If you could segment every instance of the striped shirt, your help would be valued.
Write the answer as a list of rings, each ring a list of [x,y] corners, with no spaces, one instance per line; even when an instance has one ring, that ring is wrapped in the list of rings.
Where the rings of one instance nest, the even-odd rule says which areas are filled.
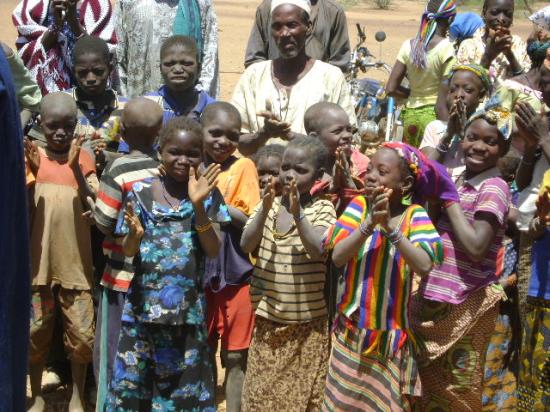
[[[131,189],[134,183],[150,177],[158,175],[158,162],[146,155],[133,156],[127,155],[115,160],[103,173],[97,197],[94,215],[98,224],[114,231],[124,198]],[[104,239],[103,248],[106,259],[106,264],[101,283],[105,287],[119,291],[127,291],[133,276],[133,258],[126,258],[122,252],[121,239],[108,235]]]
[[[392,354],[401,348],[410,334],[410,329],[408,308],[412,284],[412,272],[402,256],[380,229],[376,228],[372,235],[368,237],[355,256],[346,264],[344,293],[338,306],[338,311],[347,318],[349,325],[356,322],[358,327],[364,330],[362,348],[368,352],[374,350],[386,355]],[[405,212],[399,224],[399,229],[414,246],[422,248],[435,264],[440,264],[443,259],[443,249],[441,239],[425,210],[420,205],[411,205]],[[358,196],[352,200],[342,215],[327,235],[326,246],[331,249],[354,232],[367,217],[368,210],[367,199],[363,196]]]
[[[455,234],[447,214],[443,213],[437,225],[438,230],[442,237],[445,250],[445,260],[441,266],[433,270],[421,285],[422,293],[427,299],[455,304],[462,303],[472,293],[496,282],[502,273],[504,260],[503,238],[511,200],[509,188],[505,181],[499,177],[498,169],[492,168],[464,182],[458,189],[460,204],[469,223],[473,224],[476,213],[488,213],[494,216],[499,226],[492,244],[485,257],[479,262],[475,262],[470,259]]]
[[[294,225],[289,232],[283,236],[274,237],[276,219],[275,217],[280,207],[281,198],[276,198],[272,208],[269,212],[265,224],[262,239],[260,243],[256,263],[251,282],[251,298],[257,315],[276,322],[288,324],[305,322],[326,317],[327,313],[324,295],[324,287],[327,269],[327,265],[324,259],[312,259],[307,253],[299,236],[298,229]],[[323,199],[316,199],[312,204],[304,209],[305,216],[312,225],[328,228],[333,224],[336,218],[334,207],[330,201]],[[255,209],[249,219],[247,225],[253,220],[261,206],[261,202]]]

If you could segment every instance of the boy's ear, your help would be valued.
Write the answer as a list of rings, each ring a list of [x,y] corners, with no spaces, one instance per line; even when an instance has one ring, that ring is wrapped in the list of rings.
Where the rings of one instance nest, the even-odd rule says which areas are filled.
[[[318,132],[314,131],[312,131],[308,133],[308,136],[315,137],[313,138],[317,138],[319,137]]]

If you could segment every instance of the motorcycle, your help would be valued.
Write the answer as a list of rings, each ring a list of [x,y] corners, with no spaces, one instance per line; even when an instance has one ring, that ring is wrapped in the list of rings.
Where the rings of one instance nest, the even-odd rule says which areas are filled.
[[[364,74],[371,69],[381,70],[388,78],[393,68],[382,60],[377,60],[364,44],[366,40],[365,30],[357,23],[358,42],[351,54],[350,68],[347,81],[350,85],[352,98],[354,102],[357,118],[358,132],[361,139],[361,148],[363,152],[369,153],[375,151],[382,141],[401,140],[402,134],[402,125],[399,120],[400,109],[396,107],[394,97],[388,97],[385,92],[384,82],[370,78],[359,78],[360,74]],[[386,38],[385,32],[380,31],[375,34],[375,39],[380,45],[379,55],[382,56],[382,43]]]

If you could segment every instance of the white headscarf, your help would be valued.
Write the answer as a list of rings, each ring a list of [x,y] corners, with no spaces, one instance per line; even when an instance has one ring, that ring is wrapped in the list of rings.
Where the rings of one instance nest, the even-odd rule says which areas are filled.
[[[311,5],[310,0],[272,0],[271,5],[271,13],[279,6],[284,4],[288,4],[293,5],[300,8],[306,12],[309,16],[311,13]]]
[[[529,19],[530,20],[537,25],[544,29],[548,31],[550,31],[550,6],[547,6],[539,10],[530,16]]]

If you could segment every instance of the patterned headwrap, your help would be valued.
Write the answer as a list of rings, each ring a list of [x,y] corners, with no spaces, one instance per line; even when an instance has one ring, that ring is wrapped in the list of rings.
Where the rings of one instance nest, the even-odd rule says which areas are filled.
[[[406,163],[415,181],[412,188],[412,199],[413,203],[422,204],[431,199],[440,199],[444,201],[459,202],[459,197],[454,183],[445,168],[437,162],[429,159],[419,150],[407,144],[400,142],[391,141],[383,143],[382,147],[392,148]]]
[[[505,140],[509,139],[511,135],[513,126],[513,119],[512,112],[502,106],[499,95],[495,94],[487,101],[483,108],[474,113],[468,120],[466,123],[465,128],[466,130],[472,123],[472,122],[478,119],[483,119],[492,125],[496,126],[499,132]]]
[[[547,6],[539,10],[530,16],[529,19],[530,20],[535,24],[548,31],[550,31],[550,6]]]
[[[449,77],[450,78],[458,71],[469,71],[473,73],[478,76],[488,94],[490,94],[492,90],[492,84],[488,70],[482,66],[474,63],[469,63],[471,64],[457,65],[453,67]]]
[[[545,61],[547,51],[550,47],[550,41],[544,42],[536,41],[530,42],[527,48],[527,52],[529,56],[534,67],[538,67]]]
[[[411,58],[414,66],[423,69],[427,67],[426,54],[427,46],[434,34],[437,26],[437,19],[446,19],[456,14],[456,9],[457,5],[455,0],[443,0],[435,14],[426,10],[422,16],[419,30],[415,39],[413,40],[411,50]]]

